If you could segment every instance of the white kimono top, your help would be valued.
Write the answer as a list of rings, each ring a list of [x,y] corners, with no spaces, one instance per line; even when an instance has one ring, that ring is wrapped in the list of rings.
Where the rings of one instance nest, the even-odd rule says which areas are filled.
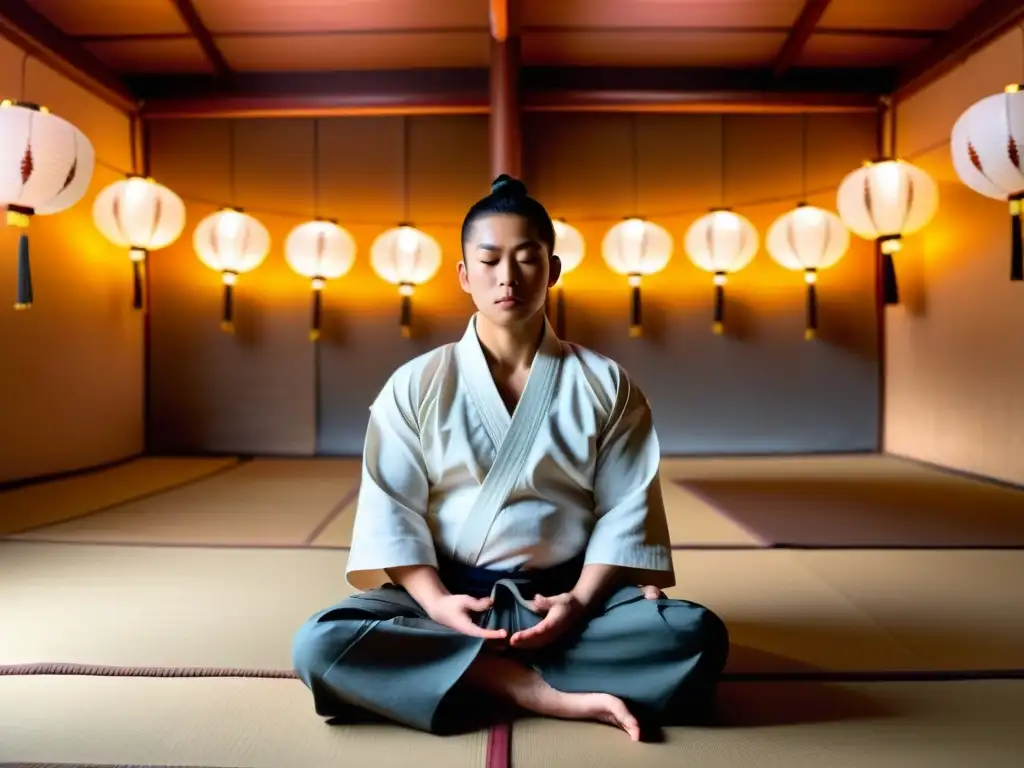
[[[502,570],[553,567],[585,552],[585,561],[646,570],[644,581],[664,588],[675,584],[669,536],[659,477],[660,449],[648,401],[621,366],[598,353],[558,339],[548,323],[522,395],[511,416],[500,395],[477,337],[474,315],[461,341],[436,348],[402,365],[390,377],[371,406],[351,548],[345,576],[355,589],[371,589],[390,581],[382,569],[414,565],[437,565],[436,553],[475,566]]]

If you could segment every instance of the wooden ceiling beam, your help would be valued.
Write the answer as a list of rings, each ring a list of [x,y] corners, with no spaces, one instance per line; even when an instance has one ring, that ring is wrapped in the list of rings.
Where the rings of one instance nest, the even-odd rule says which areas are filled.
[[[905,100],[954,69],[979,50],[1008,32],[1014,27],[1024,22],[1024,3],[1019,0],[985,0],[966,16],[962,21],[940,37],[937,41],[904,67],[898,74],[894,91],[892,95],[894,103]]]
[[[790,30],[787,38],[777,56],[773,66],[774,77],[780,78],[796,63],[822,17],[830,4],[831,0],[806,0],[803,9]]]
[[[217,46],[210,31],[203,22],[195,8],[192,0],[172,0],[173,4],[187,27],[202,49],[217,77],[226,78],[233,74],[231,69],[222,53]]]
[[[772,71],[681,69],[670,68],[524,67],[520,72],[520,108],[531,111],[661,111],[666,113],[720,111],[745,112],[830,111],[875,110],[878,98],[891,91],[891,78],[886,70],[791,70],[783,81],[776,80]],[[470,69],[262,74],[236,73],[228,87],[201,76],[165,76],[136,78],[127,80],[143,101],[141,116],[148,119],[172,118],[429,114],[490,114],[491,108],[489,69]]]
[[[143,100],[141,115],[147,119],[229,117],[333,116],[425,114],[487,114],[489,110],[488,69],[438,69],[434,70],[269,73],[234,73],[228,86],[201,76],[148,76],[129,78],[128,83]]]
[[[1,0],[0,5],[0,35],[104,101],[129,114],[137,110],[137,101],[123,81],[94,56],[23,0]]]

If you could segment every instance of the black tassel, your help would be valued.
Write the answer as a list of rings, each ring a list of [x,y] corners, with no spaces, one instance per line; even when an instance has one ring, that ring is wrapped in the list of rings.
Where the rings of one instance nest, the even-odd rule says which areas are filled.
[[[29,243],[28,234],[23,232],[20,236],[18,254],[17,300],[14,308],[25,309],[31,307],[34,300],[29,253]]]
[[[641,286],[638,284],[631,286],[630,330],[630,337],[638,337],[642,335],[642,315]]]
[[[312,314],[310,337],[311,342],[320,339],[322,318],[322,290],[313,289]]]
[[[1011,281],[1024,281],[1024,244],[1022,244],[1021,209],[1021,197],[1011,198],[1011,235],[1012,239],[1011,258]]]
[[[143,291],[142,268],[142,262],[138,260],[132,260],[133,282],[133,308],[139,310],[143,308]]]
[[[892,254],[882,252],[882,269],[883,291],[884,303],[888,305],[898,305],[900,300],[896,273]]]
[[[411,338],[411,316],[412,312],[411,295],[403,293],[401,297],[400,324],[403,338]]]
[[[723,334],[724,330],[724,316],[725,300],[724,285],[716,283],[715,288],[714,313],[713,332],[717,335]]]
[[[561,339],[565,333],[565,317],[564,294],[563,289],[559,288],[557,291],[555,306],[555,335]]]
[[[818,322],[818,312],[816,286],[815,282],[808,282],[807,286],[806,307],[806,320],[805,339],[809,341],[817,337]]]
[[[233,332],[234,328],[233,320],[234,300],[233,302],[234,285],[229,283],[225,283],[223,294],[223,307],[221,329],[226,332]]]

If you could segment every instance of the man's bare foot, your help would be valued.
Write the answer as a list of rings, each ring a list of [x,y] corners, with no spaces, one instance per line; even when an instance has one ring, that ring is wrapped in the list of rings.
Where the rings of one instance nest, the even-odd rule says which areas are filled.
[[[464,681],[471,686],[510,700],[522,708],[537,714],[568,720],[591,720],[605,723],[623,729],[633,741],[640,741],[641,731],[637,719],[631,714],[623,701],[611,695],[602,693],[567,693],[554,689],[535,671],[507,658],[485,654],[479,657],[466,673]]]
[[[631,714],[623,701],[609,694],[597,693],[564,693],[555,691],[555,696],[550,697],[550,703],[544,702],[546,711],[538,713],[558,718],[573,720],[592,720],[605,723],[623,729],[629,736],[631,741],[638,742],[642,736],[638,720]]]

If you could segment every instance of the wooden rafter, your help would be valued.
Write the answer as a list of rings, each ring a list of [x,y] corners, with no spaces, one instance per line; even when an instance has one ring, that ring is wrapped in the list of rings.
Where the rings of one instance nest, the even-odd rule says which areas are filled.
[[[831,0],[806,0],[801,12],[790,31],[785,42],[779,52],[773,66],[773,72],[776,77],[781,77],[792,67],[799,57],[822,17],[830,4]]]
[[[0,5],[0,35],[45,63],[66,77],[115,107],[129,113],[137,110],[137,101],[124,82],[93,55],[22,0],[1,0]]]
[[[224,78],[230,75],[232,71],[222,53],[217,46],[212,35],[199,16],[191,0],[172,0],[173,3],[182,19],[204,52],[217,77]]]
[[[1024,21],[1024,3],[1020,0],[985,0],[955,26],[901,70],[897,78],[893,99],[898,102],[908,98],[953,69],[979,50]]]

